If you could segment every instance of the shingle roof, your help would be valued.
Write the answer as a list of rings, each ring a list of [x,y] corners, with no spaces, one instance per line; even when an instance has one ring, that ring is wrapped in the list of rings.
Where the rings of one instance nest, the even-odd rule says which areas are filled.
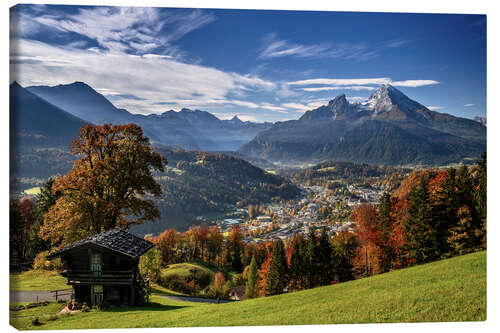
[[[50,254],[47,258],[51,259],[60,256],[65,253],[72,250],[85,245],[95,245],[106,248],[112,251],[117,252],[134,260],[154,246],[151,242],[139,237],[119,228],[115,228],[79,241],[58,250]]]

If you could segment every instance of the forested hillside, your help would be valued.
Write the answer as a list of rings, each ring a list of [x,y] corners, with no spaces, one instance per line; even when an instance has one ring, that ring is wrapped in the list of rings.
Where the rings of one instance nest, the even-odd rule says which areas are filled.
[[[134,233],[156,233],[172,227],[184,230],[191,224],[196,223],[195,216],[212,212],[223,212],[231,205],[244,206],[272,200],[289,200],[298,195],[299,189],[285,178],[271,174],[241,159],[222,154],[186,151],[162,146],[155,149],[169,160],[166,173],[156,175],[155,179],[162,187],[163,195],[157,202],[162,215],[161,222],[149,222],[133,228]]]

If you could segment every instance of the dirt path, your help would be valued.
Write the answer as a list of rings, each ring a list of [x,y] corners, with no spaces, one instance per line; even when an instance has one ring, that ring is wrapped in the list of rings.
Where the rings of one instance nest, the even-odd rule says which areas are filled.
[[[219,300],[206,298],[202,298],[186,296],[170,296],[158,294],[153,294],[153,295],[162,297],[170,299],[170,300],[179,301],[197,302],[202,303],[210,303],[212,304],[234,302],[230,300]]]
[[[10,295],[9,299],[10,303],[27,302],[46,301],[56,301],[52,293],[48,291],[10,291]],[[169,296],[158,294],[153,295],[170,299],[176,301],[183,301],[215,304],[220,303],[227,303],[233,301],[227,300],[221,300],[217,301],[216,299],[202,298],[186,296]],[[71,295],[65,295],[63,296],[59,296],[58,299],[69,300]]]
[[[25,302],[32,302],[41,301],[55,301],[55,297],[53,295],[50,291],[10,291],[9,300],[10,303]],[[69,300],[71,295],[64,295],[58,297],[58,299]]]

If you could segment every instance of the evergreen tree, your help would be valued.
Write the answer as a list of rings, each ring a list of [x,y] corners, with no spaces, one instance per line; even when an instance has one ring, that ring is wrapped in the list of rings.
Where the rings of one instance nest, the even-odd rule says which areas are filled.
[[[326,228],[322,228],[321,234],[319,240],[317,250],[317,256],[316,260],[317,264],[317,285],[321,286],[330,284],[333,279],[333,264],[331,259],[332,257],[332,248],[329,237],[326,231]]]
[[[456,224],[451,227],[449,240],[451,245],[457,254],[463,254],[468,253],[480,248],[482,244],[483,238],[482,234],[483,226],[480,216],[476,210],[477,205],[474,196],[474,188],[471,176],[467,167],[464,165],[458,170],[457,185],[457,197],[458,204]]]
[[[289,269],[290,275],[290,285],[291,289],[295,290],[299,290],[305,288],[305,270],[306,265],[305,263],[304,242],[303,238],[301,234],[297,234],[294,239],[293,244],[293,251],[290,260],[290,265]]]
[[[312,227],[308,234],[305,245],[304,258],[304,263],[305,279],[304,283],[306,289],[313,288],[316,284],[316,278],[317,274],[316,265],[316,259],[317,247],[316,240],[315,231]]]
[[[248,298],[253,298],[258,297],[259,292],[258,281],[259,283],[258,267],[254,256],[252,256],[251,262],[247,274],[247,278],[245,294],[245,298],[250,299]]]
[[[433,227],[431,212],[431,208],[428,189],[428,184],[426,180],[422,180],[420,184],[409,193],[408,198],[408,215],[405,224],[406,243],[405,247],[406,251],[406,256],[410,264],[419,264],[435,260],[440,257],[439,244],[439,238],[436,231]]]
[[[480,220],[481,226],[481,233],[480,238],[481,246],[484,250],[486,247],[486,226],[487,198],[487,171],[486,152],[483,152],[481,158],[478,162],[476,182],[475,191],[475,204],[477,213]]]
[[[355,235],[344,230],[335,236],[332,243],[332,264],[335,275],[335,280],[339,282],[348,281],[354,279],[353,268],[353,261],[356,256],[360,245],[359,240]]]
[[[392,263],[395,257],[394,249],[391,242],[393,229],[393,218],[391,214],[393,207],[390,194],[385,191],[380,200],[378,205],[377,224],[377,228],[379,232],[379,238],[380,244],[378,244],[380,249],[378,261],[379,263],[379,272],[388,272],[392,267]]]
[[[286,255],[284,245],[282,240],[278,239],[274,245],[272,253],[272,259],[270,265],[268,276],[267,293],[270,295],[274,295],[283,293],[283,289],[287,286],[288,282],[288,271],[286,259]]]

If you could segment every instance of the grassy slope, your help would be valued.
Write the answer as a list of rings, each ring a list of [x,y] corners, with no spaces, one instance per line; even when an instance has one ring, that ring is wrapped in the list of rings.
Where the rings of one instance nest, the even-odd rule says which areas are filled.
[[[38,291],[47,290],[66,289],[70,287],[67,284],[67,279],[61,276],[58,272],[50,271],[25,271],[27,272],[20,273],[10,274],[10,291],[21,291],[36,290]]]
[[[172,264],[167,267],[168,268],[162,269],[161,276],[167,276],[175,274],[180,276],[187,277],[193,274],[191,273],[198,270],[203,271],[209,274],[213,277],[216,272],[213,270],[203,265],[196,263],[180,263],[178,264]]]
[[[446,321],[477,321],[486,319],[486,252],[480,252],[359,280],[278,296],[225,304],[201,304],[182,302],[175,302],[161,297],[153,297],[153,301],[148,307],[122,308],[99,312],[83,313],[61,318],[39,327],[45,329],[142,327],[260,325],[283,325],[343,323]],[[120,321],[116,320],[119,311]]]
[[[64,308],[65,304],[55,302],[51,302],[46,306],[42,306],[34,308],[26,309],[18,311],[9,311],[10,324],[16,328],[29,329],[37,329],[39,326],[32,325],[32,316],[38,316],[40,321],[44,324],[50,316],[57,313]],[[25,302],[23,303],[13,303],[17,305],[19,304],[25,305],[29,303]]]

